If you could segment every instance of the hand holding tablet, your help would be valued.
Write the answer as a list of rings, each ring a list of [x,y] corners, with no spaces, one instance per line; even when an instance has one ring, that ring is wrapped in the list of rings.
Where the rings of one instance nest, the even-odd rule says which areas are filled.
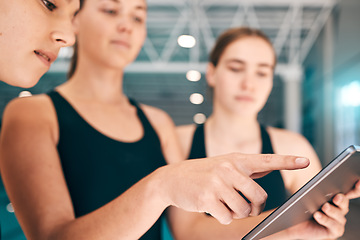
[[[344,202],[348,203],[348,199],[359,197],[359,187],[360,183],[358,182],[354,190],[355,183],[360,180],[360,147],[356,146],[351,146],[346,149],[313,178],[294,194],[284,203],[242,239],[247,240],[260,239],[286,229],[291,229],[296,231],[296,227],[301,228],[312,226],[301,226],[301,224],[311,224],[311,221],[306,221],[312,219],[314,213],[320,209],[324,211],[327,208],[335,206],[344,211],[348,208],[342,205],[341,197],[346,198]],[[333,204],[326,204],[324,203],[333,201]],[[318,218],[317,220],[321,225],[321,218]],[[345,195],[337,193],[347,193]],[[318,212],[314,217],[317,218]]]

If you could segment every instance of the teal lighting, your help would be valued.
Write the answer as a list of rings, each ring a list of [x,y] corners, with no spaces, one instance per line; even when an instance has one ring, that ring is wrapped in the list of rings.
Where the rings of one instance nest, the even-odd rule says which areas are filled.
[[[354,107],[356,107],[360,106],[360,85],[359,81],[354,81],[349,84],[341,88],[341,102],[343,106]]]

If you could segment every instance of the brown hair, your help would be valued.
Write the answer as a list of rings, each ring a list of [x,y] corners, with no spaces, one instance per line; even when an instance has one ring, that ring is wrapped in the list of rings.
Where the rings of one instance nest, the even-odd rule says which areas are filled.
[[[256,37],[262,39],[269,44],[274,51],[275,64],[276,62],[276,55],[271,42],[269,38],[260,30],[247,27],[238,27],[236,28],[232,28],[227,30],[220,35],[217,40],[209,56],[209,61],[216,67],[218,63],[220,58],[227,47],[228,46],[233,42],[239,39],[249,37]]]
[[[71,59],[69,73],[68,71],[67,78],[70,79],[72,77],[76,69],[77,65],[78,51],[77,43],[76,41],[73,47],[74,51],[73,55]],[[84,4],[84,1],[86,0],[80,0],[80,7],[79,11],[81,10]]]

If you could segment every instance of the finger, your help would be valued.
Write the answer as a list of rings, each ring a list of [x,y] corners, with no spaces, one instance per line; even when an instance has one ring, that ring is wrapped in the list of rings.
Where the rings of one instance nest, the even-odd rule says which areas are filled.
[[[234,189],[232,189],[227,191],[223,191],[221,196],[222,200],[222,201],[228,208],[228,209],[232,211],[233,217],[234,218],[238,219],[248,217],[251,211],[251,207],[249,203]]]
[[[260,214],[264,208],[267,197],[267,194],[264,189],[259,186],[255,181],[246,175],[240,173],[240,174],[236,176],[236,180],[234,186],[234,188],[240,192],[250,203],[251,209],[251,211],[249,215],[254,216],[256,216]]]
[[[326,215],[339,223],[343,225],[345,225],[346,221],[345,215],[342,209],[335,206],[329,203],[325,203],[322,207],[321,209],[324,213]]]
[[[360,197],[360,179],[355,185],[353,189],[348,192],[345,196],[349,199],[353,199],[358,198]]]
[[[210,211],[205,211],[208,213],[216,219],[222,224],[227,225],[231,223],[233,219],[231,210],[222,202],[219,200],[220,201],[216,201],[216,203],[212,205]]]
[[[349,199],[343,194],[338,194],[333,198],[332,202],[341,210],[342,214],[342,215],[346,215],[349,211]]]
[[[274,170],[291,170],[304,168],[308,166],[310,162],[307,158],[298,157],[294,156],[287,156],[272,154],[262,154],[258,155],[240,155],[241,161],[239,161],[240,169],[243,165],[246,169],[242,168],[243,171],[248,171],[249,176],[255,173],[265,173]]]
[[[345,227],[343,224],[341,224],[328,216],[318,211],[317,210],[313,216],[317,223],[325,227],[332,237],[339,237],[343,235]]]

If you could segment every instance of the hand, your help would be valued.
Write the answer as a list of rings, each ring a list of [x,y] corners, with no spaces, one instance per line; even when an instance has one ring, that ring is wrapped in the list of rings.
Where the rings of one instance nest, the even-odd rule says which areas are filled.
[[[352,199],[359,198],[360,196],[360,180],[358,180],[353,189],[351,189],[347,194],[346,192],[346,196],[348,199]]]
[[[273,170],[280,170],[285,169],[290,170],[308,167],[309,163],[308,159],[291,156],[267,155],[228,154],[223,156],[214,157],[205,159],[189,160],[180,163],[168,165],[161,170],[161,185],[160,189],[163,189],[163,200],[169,204],[191,212],[208,212],[222,224],[229,224],[232,220],[247,217],[250,215],[255,216],[260,214],[263,208],[267,197],[266,192],[250,177],[258,177],[263,176]],[[240,191],[250,202],[249,204],[237,191]]]
[[[344,234],[345,229],[346,219],[345,215],[349,212],[349,199],[352,199],[360,197],[360,180],[355,184],[354,188],[344,195],[345,194],[338,194],[332,199],[333,204],[326,203],[321,207],[322,212],[319,211],[315,212],[313,216],[315,220],[311,220],[304,222],[285,230],[265,238],[263,240],[280,239],[336,239],[340,237]]]

